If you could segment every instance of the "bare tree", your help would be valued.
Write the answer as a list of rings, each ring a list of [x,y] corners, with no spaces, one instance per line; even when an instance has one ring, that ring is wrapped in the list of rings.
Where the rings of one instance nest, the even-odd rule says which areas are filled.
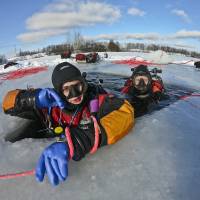
[[[0,63],[1,65],[6,63],[7,61],[5,55],[0,55]]]
[[[78,50],[82,49],[81,48],[81,45],[82,47],[85,43],[85,40],[84,39],[80,33],[81,32],[74,32],[74,37],[73,46],[75,51]]]

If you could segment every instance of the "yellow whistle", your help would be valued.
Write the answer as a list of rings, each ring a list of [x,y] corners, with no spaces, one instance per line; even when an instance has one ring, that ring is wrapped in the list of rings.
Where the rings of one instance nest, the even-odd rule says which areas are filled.
[[[63,128],[60,126],[56,127],[54,130],[55,134],[59,135],[63,133]]]

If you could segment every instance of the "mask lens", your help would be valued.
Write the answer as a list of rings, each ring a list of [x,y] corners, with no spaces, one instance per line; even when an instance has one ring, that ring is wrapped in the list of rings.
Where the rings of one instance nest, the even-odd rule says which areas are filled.
[[[83,84],[80,82],[79,81],[78,83],[68,86],[63,87],[63,94],[68,98],[77,97],[75,96],[80,96],[82,94],[83,90]]]
[[[74,85],[74,87],[77,91],[82,92],[83,90],[83,85],[80,81],[78,84]]]
[[[140,75],[136,76],[134,78],[134,85],[136,85],[136,86],[142,83],[142,82],[146,85],[148,85],[149,81],[149,78],[147,76],[143,76]]]
[[[149,84],[150,80],[148,76],[142,75],[136,75],[135,77],[134,75],[133,82],[135,88],[141,91],[145,91],[147,88]]]

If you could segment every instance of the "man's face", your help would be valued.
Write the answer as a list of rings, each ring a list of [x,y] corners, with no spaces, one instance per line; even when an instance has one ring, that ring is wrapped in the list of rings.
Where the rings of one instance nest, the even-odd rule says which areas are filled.
[[[73,104],[77,105],[81,103],[83,99],[83,83],[78,80],[74,80],[74,81],[67,82],[63,84],[62,89],[62,91],[64,95],[67,99],[68,102]]]

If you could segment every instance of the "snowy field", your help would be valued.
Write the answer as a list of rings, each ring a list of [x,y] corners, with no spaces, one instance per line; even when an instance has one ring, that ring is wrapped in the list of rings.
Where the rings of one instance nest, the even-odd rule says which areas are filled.
[[[80,162],[71,161],[69,164],[69,176],[67,181],[56,187],[52,187],[49,183],[47,179],[42,183],[36,182],[33,176],[19,178],[11,180],[4,180],[0,181],[0,200],[33,200],[37,199],[50,200],[62,199],[79,200],[158,200],[200,200],[200,97],[191,96],[185,99],[177,101],[162,109],[136,119],[135,128],[131,131],[129,135],[114,145],[101,148],[95,155],[89,155]],[[109,57],[97,64],[76,64],[81,71],[112,74],[123,76],[129,76],[131,73],[130,67],[126,65],[115,65],[111,61],[131,58],[148,60],[161,63],[177,63],[173,64],[160,66],[163,71],[162,76],[164,83],[195,91],[195,94],[200,94],[200,72],[193,67],[194,59],[178,55],[167,55],[160,52],[146,53],[109,53]],[[50,144],[53,140],[43,139],[41,140],[27,139],[12,144],[3,140],[5,134],[19,127],[24,120],[5,115],[0,109],[0,174],[9,173],[33,169],[43,149]],[[45,71],[18,79],[2,81],[0,87],[1,94],[0,103],[7,91],[17,88],[27,88],[27,86],[40,87],[52,87],[51,82],[51,74],[54,67],[57,63],[62,61],[59,56],[48,56],[44,57],[20,61],[21,67],[40,66],[48,66],[48,71]],[[0,73],[3,73],[3,69],[0,65]]]

